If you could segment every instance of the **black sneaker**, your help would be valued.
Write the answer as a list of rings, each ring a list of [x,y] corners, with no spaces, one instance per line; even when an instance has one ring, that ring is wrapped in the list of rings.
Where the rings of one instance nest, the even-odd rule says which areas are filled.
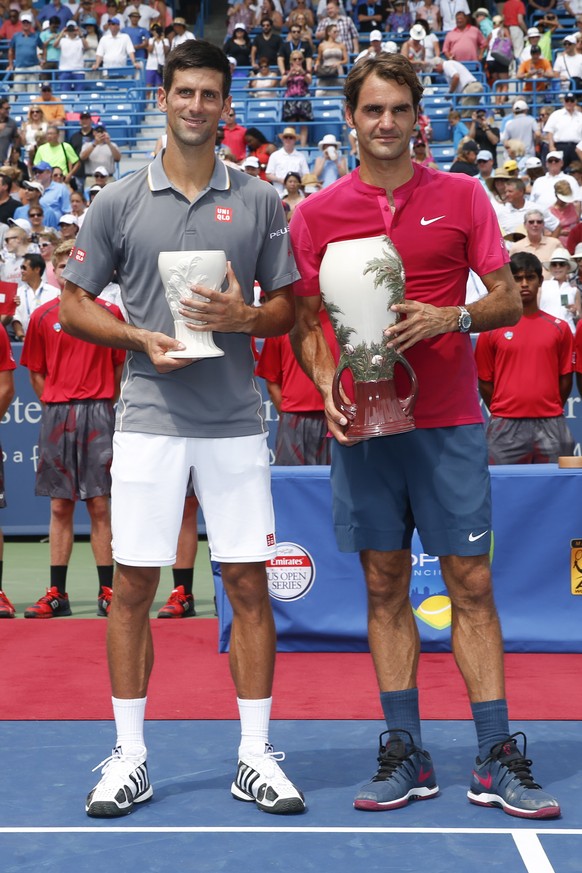
[[[372,779],[360,789],[354,801],[354,807],[361,810],[378,811],[394,809],[406,805],[409,801],[429,799],[437,795],[439,790],[436,780],[431,757],[429,753],[414,746],[412,735],[403,730],[393,730],[382,733],[379,738],[378,771]],[[384,737],[388,737],[387,742],[383,744]],[[405,735],[406,740],[397,735]]]
[[[532,761],[526,758],[526,737],[521,731],[492,747],[489,757],[482,762],[478,757],[472,775],[470,789],[467,796],[472,803],[479,805],[501,807],[506,814],[526,818],[552,818],[560,816],[561,812],[558,802],[553,796],[543,790],[534,780],[530,769]],[[523,737],[523,753],[518,749],[516,737]]]

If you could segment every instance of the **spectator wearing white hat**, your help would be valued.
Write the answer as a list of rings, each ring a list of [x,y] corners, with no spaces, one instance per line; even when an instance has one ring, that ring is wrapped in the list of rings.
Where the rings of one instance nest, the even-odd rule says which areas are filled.
[[[410,28],[409,39],[405,41],[401,47],[400,53],[407,58],[416,71],[417,75],[420,75],[431,68],[431,64],[426,60],[426,50],[424,44],[427,33],[421,24],[417,23]]]
[[[494,164],[494,155],[490,150],[482,149],[477,153],[476,162],[479,172],[477,178],[481,183],[485,191],[489,194],[489,190],[485,180],[492,176]]]
[[[574,335],[576,331],[576,324],[580,317],[581,309],[581,302],[580,293],[571,280],[578,270],[578,263],[573,259],[565,248],[560,246],[554,250],[549,260],[543,262],[543,267],[550,271],[551,279],[544,280],[541,289],[539,300],[540,309],[567,322]]]
[[[67,241],[74,240],[79,230],[79,222],[77,217],[71,213],[62,215],[59,221],[59,229],[63,241]]]
[[[537,139],[537,125],[535,120],[528,112],[529,107],[526,101],[520,98],[514,101],[512,109],[514,115],[506,124],[503,132],[502,141],[504,146],[508,140],[515,139],[520,140],[524,145],[526,156],[534,156]]]
[[[554,186],[556,198],[554,205],[549,208],[549,213],[559,222],[558,233],[558,239],[563,247],[567,247],[567,243],[570,232],[576,227],[580,219],[580,201],[577,201],[573,193],[571,182],[565,179],[560,179]]]
[[[239,21],[235,23],[232,36],[227,39],[223,47],[225,53],[235,59],[239,67],[251,67],[251,42],[248,34],[247,27],[243,22]]]
[[[369,46],[360,52],[355,59],[354,63],[367,58],[373,58],[382,52],[382,34],[380,30],[372,30],[369,34]]]
[[[523,49],[518,59],[520,63],[524,61],[529,61],[531,58],[531,50],[532,46],[538,46],[542,35],[538,27],[534,26],[528,28],[527,33],[527,39]]]
[[[473,12],[473,17],[478,27],[485,38],[488,39],[492,32],[494,27],[490,11],[484,7],[480,7]]]
[[[171,49],[173,49],[185,42],[196,39],[194,35],[191,31],[187,29],[187,23],[185,19],[181,17],[177,17],[173,19],[172,26],[174,33],[171,42]]]
[[[266,179],[271,182],[281,198],[284,194],[284,181],[288,172],[295,171],[302,177],[309,173],[309,168],[304,154],[296,149],[297,139],[297,133],[293,127],[287,127],[278,135],[282,142],[282,147],[271,154],[266,167]]]
[[[554,149],[548,152],[546,159],[546,174],[535,180],[532,187],[531,196],[532,202],[537,206],[543,209],[547,209],[555,203],[555,191],[554,186],[557,181],[564,179],[571,181],[573,192],[578,200],[582,199],[580,195],[580,189],[575,180],[564,172],[564,155],[562,151]]]
[[[22,183],[22,204],[15,211],[13,217],[16,219],[23,218],[32,221],[36,213],[42,214],[42,223],[44,227],[58,228],[58,218],[55,212],[49,207],[43,207],[40,203],[40,199],[44,193],[44,187],[39,181],[35,180],[32,181],[26,180]]]
[[[577,53],[577,36],[574,34],[567,34],[562,41],[563,51],[557,53],[553,67],[554,73],[559,77],[562,91],[578,90],[582,88],[582,55]]]
[[[249,175],[260,178],[260,163],[258,157],[254,156],[249,156],[243,161],[242,166],[243,171]]]
[[[326,134],[318,144],[318,147],[322,153],[315,160],[313,168],[313,173],[321,182],[323,188],[327,187],[341,177],[347,174],[348,170],[346,158],[339,153],[341,145],[333,134]]]
[[[563,107],[552,112],[543,128],[544,132],[548,134],[549,150],[563,152],[564,170],[568,167],[572,160],[576,160],[576,146],[582,139],[582,110],[578,107],[574,93],[568,91],[564,97],[564,103]]]

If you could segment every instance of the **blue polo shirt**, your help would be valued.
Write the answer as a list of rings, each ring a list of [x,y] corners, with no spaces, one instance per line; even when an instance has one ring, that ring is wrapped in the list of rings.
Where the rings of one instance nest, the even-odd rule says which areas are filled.
[[[58,182],[52,181],[50,185],[46,188],[44,193],[40,199],[40,202],[44,209],[50,208],[56,214],[59,219],[64,214],[71,212],[71,207],[69,190],[65,184]]]
[[[129,36],[134,46],[138,45],[140,43],[149,39],[150,35],[149,31],[143,27],[137,26],[136,27],[126,26],[122,31]],[[138,59],[145,59],[147,56],[146,48],[135,50],[135,57]]]
[[[37,20],[40,25],[43,21],[48,20],[52,17],[58,17],[60,21],[60,29],[64,28],[67,22],[73,18],[73,14],[68,7],[63,5],[57,10],[54,5],[49,3],[41,8],[41,9],[37,16]]]
[[[26,37],[24,33],[16,33],[12,38],[10,42],[10,47],[14,53],[14,66],[17,68],[25,68],[37,66],[40,64],[39,58],[37,52],[37,48],[42,48],[42,44],[37,34],[33,33]]]

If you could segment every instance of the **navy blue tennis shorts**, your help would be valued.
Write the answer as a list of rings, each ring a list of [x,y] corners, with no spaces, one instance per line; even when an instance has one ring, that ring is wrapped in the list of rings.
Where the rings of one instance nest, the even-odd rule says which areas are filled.
[[[471,424],[453,427],[420,429],[404,434],[373,438],[348,447],[333,441],[331,474],[334,527],[339,550],[347,552],[367,550],[392,551],[410,548],[413,529],[417,528],[425,553],[440,556],[450,555],[465,556],[489,553],[491,538],[491,501],[486,438],[483,424]]]

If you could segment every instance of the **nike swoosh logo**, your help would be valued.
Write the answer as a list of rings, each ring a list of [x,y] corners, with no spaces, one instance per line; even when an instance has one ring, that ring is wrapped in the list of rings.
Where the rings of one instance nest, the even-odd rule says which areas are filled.
[[[425,770],[421,767],[418,777],[419,782],[424,782],[428,780],[431,776],[433,771],[431,770],[433,769]]]
[[[446,215],[442,215],[431,219],[425,219],[423,216],[420,221],[421,226],[426,226],[431,225],[431,224],[444,218],[445,216]]]
[[[480,539],[488,533],[488,530],[483,531],[485,532],[476,535],[471,532],[468,537],[469,542],[474,542]]]
[[[492,776],[490,772],[486,778],[481,777],[474,770],[473,773],[474,776],[480,784],[483,787],[488,790],[492,788]]]

